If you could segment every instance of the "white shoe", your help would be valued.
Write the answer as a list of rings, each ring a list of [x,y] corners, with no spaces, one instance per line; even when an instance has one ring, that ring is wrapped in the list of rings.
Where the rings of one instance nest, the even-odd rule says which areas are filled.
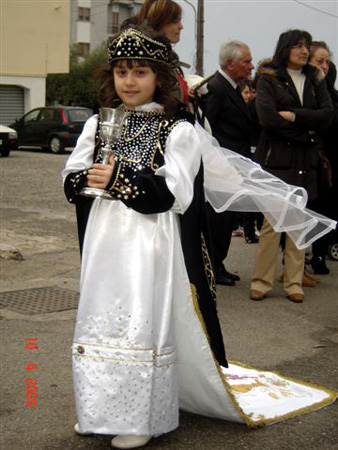
[[[89,432],[85,432],[81,430],[79,425],[77,422],[74,427],[74,430],[77,435],[86,436],[92,435],[94,433]]]
[[[151,440],[152,436],[144,435],[137,436],[135,435],[119,435],[112,439],[111,444],[113,447],[121,449],[131,449],[140,447],[145,445]]]

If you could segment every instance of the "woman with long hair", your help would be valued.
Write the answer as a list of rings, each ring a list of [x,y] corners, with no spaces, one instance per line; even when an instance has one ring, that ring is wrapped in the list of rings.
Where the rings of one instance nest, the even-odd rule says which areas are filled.
[[[312,38],[308,32],[299,30],[289,30],[280,35],[271,65],[265,69],[258,81],[256,103],[257,111],[262,130],[255,157],[264,169],[290,184],[305,188],[311,202],[316,199],[318,191],[317,186],[319,155],[323,145],[320,133],[332,120],[332,103],[320,71],[308,63]],[[250,296],[251,300],[262,300],[273,287],[279,254],[280,234],[274,231],[267,219],[265,219],[261,231],[256,262],[251,284]],[[305,251],[297,249],[287,234],[285,245],[283,288],[289,300],[300,303],[304,298],[302,283],[304,269]]]
[[[180,39],[180,33],[183,28],[182,21],[182,9],[179,4],[171,0],[145,0],[138,15],[137,15],[139,23],[147,22],[148,26],[157,31],[162,31],[171,43],[172,44],[178,43]]]

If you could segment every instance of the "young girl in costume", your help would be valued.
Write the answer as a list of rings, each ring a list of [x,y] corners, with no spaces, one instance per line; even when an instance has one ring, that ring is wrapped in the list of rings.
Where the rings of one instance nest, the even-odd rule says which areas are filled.
[[[271,212],[271,220],[276,227],[288,226],[300,246],[334,225],[317,216],[312,224],[306,226],[306,240],[300,221],[313,215],[305,210],[301,195],[263,172],[253,163],[219,148],[209,135],[188,121],[189,117],[176,111],[176,101],[171,89],[173,83],[170,45],[158,35],[127,28],[109,46],[109,68],[102,72],[100,95],[102,105],[123,108],[126,114],[121,137],[113,146],[114,156],[107,165],[93,163],[102,145],[98,137],[100,121],[96,115],[89,119],[63,173],[66,194],[70,202],[77,204],[84,186],[105,189],[105,195],[95,199],[92,205],[86,230],[82,258],[80,301],[73,346],[73,371],[78,422],[74,430],[80,434],[98,433],[116,435],[111,444],[117,448],[134,448],[144,445],[154,436],[168,432],[178,427],[178,407],[203,415],[256,425],[272,422],[331,402],[335,394],[282,379],[276,375],[232,365],[227,366],[215,305],[213,276],[204,236],[204,190],[217,211],[228,207],[264,209],[265,203]],[[236,384],[250,383],[250,399],[242,398],[243,389],[236,391]],[[257,410],[257,397],[261,399]]]

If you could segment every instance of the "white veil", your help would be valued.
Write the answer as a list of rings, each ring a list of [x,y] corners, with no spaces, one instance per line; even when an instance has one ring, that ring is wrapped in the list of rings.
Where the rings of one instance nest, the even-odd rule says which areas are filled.
[[[220,147],[217,141],[198,124],[194,125],[200,139],[202,156],[204,165],[204,182],[206,198],[217,213],[227,210],[253,212],[262,212],[276,231],[281,232],[287,232],[296,244],[299,249],[305,248],[317,239],[335,228],[336,222],[332,220],[306,208],[307,196],[305,189],[290,185],[265,171],[256,163],[230,150]]]

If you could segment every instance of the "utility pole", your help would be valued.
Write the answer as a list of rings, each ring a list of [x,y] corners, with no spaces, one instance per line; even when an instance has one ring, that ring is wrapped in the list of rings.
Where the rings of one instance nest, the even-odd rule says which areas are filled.
[[[197,38],[196,61],[196,73],[201,76],[203,77],[203,63],[204,41],[204,0],[198,0],[197,21]]]

